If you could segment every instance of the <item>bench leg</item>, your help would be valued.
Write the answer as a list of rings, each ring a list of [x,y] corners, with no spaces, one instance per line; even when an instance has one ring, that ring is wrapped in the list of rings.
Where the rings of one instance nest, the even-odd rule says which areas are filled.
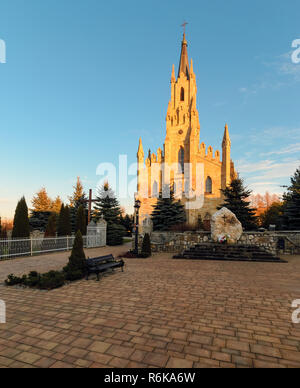
[[[97,280],[99,283],[100,280],[99,271],[97,274]]]

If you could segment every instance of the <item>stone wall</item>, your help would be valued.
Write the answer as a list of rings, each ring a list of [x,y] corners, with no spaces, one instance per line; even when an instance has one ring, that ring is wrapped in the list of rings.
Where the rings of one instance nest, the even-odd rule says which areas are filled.
[[[270,252],[274,254],[300,254],[300,231],[294,232],[244,232],[238,244],[255,245],[266,248]],[[182,233],[176,232],[152,232],[151,237],[152,250],[154,253],[161,252],[179,253],[197,244],[211,242],[211,236],[210,232],[186,232]],[[284,240],[284,249],[279,249],[278,244],[279,240]],[[140,249],[142,245],[142,236],[140,236]]]

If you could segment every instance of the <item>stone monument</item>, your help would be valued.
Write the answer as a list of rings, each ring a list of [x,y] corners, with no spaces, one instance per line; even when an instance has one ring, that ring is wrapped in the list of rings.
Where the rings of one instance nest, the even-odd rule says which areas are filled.
[[[241,238],[243,231],[242,225],[237,218],[235,214],[225,207],[214,214],[211,220],[211,225],[212,241],[218,242],[225,237],[228,243],[235,244]]]

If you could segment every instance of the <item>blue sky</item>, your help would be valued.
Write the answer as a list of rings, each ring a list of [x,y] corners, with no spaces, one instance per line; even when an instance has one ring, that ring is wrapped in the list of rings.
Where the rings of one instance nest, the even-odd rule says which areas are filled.
[[[97,165],[102,162],[117,163],[119,154],[128,154],[129,162],[135,162],[138,139],[142,135],[144,148],[155,150],[162,145],[165,137],[165,117],[170,94],[170,80],[172,64],[178,65],[183,21],[188,20],[187,35],[189,46],[189,57],[193,58],[198,88],[198,105],[201,127],[201,141],[220,149],[225,122],[228,122],[232,141],[232,155],[238,169],[248,185],[257,192],[282,192],[280,185],[289,183],[289,177],[300,164],[300,123],[299,108],[300,86],[300,65],[291,62],[292,42],[300,37],[300,1],[255,0],[248,2],[235,0],[181,1],[89,0],[2,0],[0,7],[0,38],[7,43],[7,63],[0,65],[0,96],[1,168],[0,213],[2,217],[11,217],[18,199],[25,194],[29,205],[34,193],[44,185],[52,197],[59,195],[66,200],[78,175],[82,177],[86,189],[95,187],[99,179],[96,175]]]

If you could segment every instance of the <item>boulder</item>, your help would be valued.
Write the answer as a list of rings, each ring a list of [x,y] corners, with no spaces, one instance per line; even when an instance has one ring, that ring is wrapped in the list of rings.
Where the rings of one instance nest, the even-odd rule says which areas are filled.
[[[222,236],[228,236],[228,243],[236,243],[242,237],[243,231],[242,225],[237,218],[235,214],[228,209],[224,207],[214,214],[211,221],[211,229],[212,237],[213,241],[218,242]]]

